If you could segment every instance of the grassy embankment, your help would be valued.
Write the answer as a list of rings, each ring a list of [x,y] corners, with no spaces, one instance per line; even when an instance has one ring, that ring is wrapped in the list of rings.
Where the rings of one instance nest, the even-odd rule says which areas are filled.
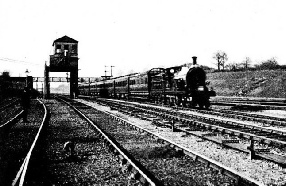
[[[216,92],[218,96],[240,96],[261,97],[286,98],[286,70],[262,70],[260,71],[236,72],[216,72],[207,74],[207,81],[211,81],[209,87],[213,87]]]

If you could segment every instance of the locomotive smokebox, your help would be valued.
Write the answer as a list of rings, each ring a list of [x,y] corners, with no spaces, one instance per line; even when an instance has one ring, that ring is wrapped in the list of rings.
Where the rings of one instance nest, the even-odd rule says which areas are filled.
[[[193,61],[193,65],[196,65],[197,63],[197,57],[195,56],[192,57]]]

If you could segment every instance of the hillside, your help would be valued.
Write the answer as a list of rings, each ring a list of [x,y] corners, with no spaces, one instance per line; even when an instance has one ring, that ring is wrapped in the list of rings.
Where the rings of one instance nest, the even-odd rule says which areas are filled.
[[[216,72],[207,74],[207,81],[210,81],[210,86],[208,87],[213,87],[219,96],[240,96],[263,97],[271,97],[286,98],[286,70],[262,70],[260,71],[236,72]]]

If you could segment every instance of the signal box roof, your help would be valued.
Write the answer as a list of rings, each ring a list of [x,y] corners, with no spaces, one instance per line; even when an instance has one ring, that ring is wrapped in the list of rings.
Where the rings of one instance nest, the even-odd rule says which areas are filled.
[[[78,43],[78,41],[69,37],[65,35],[65,36],[62,37],[57,39],[53,42],[53,47],[54,45],[55,42],[59,42],[74,43]]]

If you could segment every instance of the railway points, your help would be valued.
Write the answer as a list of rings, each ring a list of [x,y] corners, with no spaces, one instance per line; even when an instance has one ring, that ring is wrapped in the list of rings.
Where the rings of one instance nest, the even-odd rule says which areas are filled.
[[[152,152],[152,150],[151,150],[151,154],[155,153],[153,154],[159,153],[157,158],[156,161],[148,158],[144,160],[145,164],[149,165],[149,166],[153,167],[152,171],[158,172],[158,170],[154,170],[153,171],[154,167],[160,167],[159,170],[161,169],[162,172],[162,170],[166,173],[159,173],[161,174],[160,178],[161,178],[164,184],[169,185],[176,185],[176,182],[173,183],[174,180],[178,181],[178,185],[180,183],[184,185],[188,183],[185,182],[184,184],[183,180],[187,179],[183,173],[186,167],[183,167],[185,166],[175,168],[177,163],[171,162],[173,160],[167,160],[170,158],[165,159],[164,157],[160,158],[161,157],[160,152],[164,149],[159,150],[157,149],[156,151]],[[128,139],[127,142],[126,146],[130,148],[131,148],[133,153],[140,151],[140,146],[142,146],[146,148],[144,151],[142,148],[143,152],[147,151],[147,154],[152,148],[147,148],[150,144],[151,147],[154,145],[151,144],[155,143],[154,140],[149,141],[148,138],[151,138],[147,136],[145,134],[150,132],[148,132],[137,128],[135,124],[134,126],[132,123],[131,126],[133,132],[129,132],[122,134],[121,134],[118,132],[123,130],[118,128],[119,126],[120,128],[120,123],[125,125],[129,126],[129,125],[127,120],[122,120],[115,115],[113,115],[112,118],[114,118],[114,122],[110,121],[108,126],[101,126],[104,128],[109,128],[109,124],[110,125],[115,122],[118,123],[116,127],[116,133],[113,133],[113,136],[124,135],[121,137],[119,137],[120,141],[121,141],[126,138]],[[186,169],[187,172],[189,171],[187,169],[190,169],[189,172],[191,169],[192,166],[193,168],[199,166],[199,167],[203,167],[205,166],[203,162],[207,161],[208,163],[208,160],[204,159],[205,158],[201,159],[200,158],[200,156],[197,158],[201,160],[197,162],[201,162],[198,164],[196,163],[191,166],[187,166],[190,167]],[[136,140],[136,143],[132,143],[132,139],[130,139],[130,133],[131,133],[140,138]],[[161,137],[163,136],[158,136],[154,139],[161,141],[166,141],[163,143],[169,143],[169,141],[163,138]],[[172,167],[171,175],[169,175],[167,174],[171,171],[166,167],[164,167],[168,164],[169,165],[168,161],[169,161],[173,168]],[[199,176],[195,173],[196,171],[193,173],[198,176],[198,177],[199,178],[194,177],[193,179],[197,180],[198,181],[199,180],[201,176]],[[177,145],[170,145],[172,146],[176,149],[180,151],[180,148],[177,147]],[[190,158],[189,162],[185,162],[182,164],[191,164],[192,160]],[[141,140],[142,140],[140,136],[142,136],[143,135],[144,137],[145,135],[143,144],[142,144]],[[204,169],[202,175],[205,175],[207,170]],[[162,161],[162,158],[165,163],[162,165],[160,165],[160,161],[161,163]],[[176,171],[179,171],[183,174],[181,175],[176,173]],[[232,181],[230,185],[235,185],[235,180],[234,182]],[[137,154],[137,156],[146,156],[146,154],[144,155]],[[200,185],[204,183],[204,182],[199,181]],[[170,179],[167,183],[166,180],[167,177],[169,179]],[[182,160],[174,160],[175,162],[178,161],[184,161]],[[220,170],[225,170],[225,169],[220,167]],[[187,150],[186,153],[192,153]],[[196,168],[197,171],[202,168]],[[104,108],[100,106],[99,107],[104,110]],[[135,131],[133,130],[136,129],[136,127],[138,132]],[[176,177],[179,177],[181,179],[176,179]],[[208,179],[210,178],[206,177],[206,182]],[[225,178],[224,179],[220,178],[219,180],[224,180]],[[217,183],[216,183],[215,185],[221,185]],[[165,154],[165,156],[168,156],[168,154]],[[178,176],[174,177],[172,176],[176,175]],[[178,180],[182,179],[181,182]],[[132,148],[133,147],[134,148],[135,146],[135,149],[133,149]],[[242,182],[237,182],[240,183],[244,183]],[[155,145],[155,146],[159,146],[157,145],[159,144]],[[195,157],[194,161],[196,159]],[[212,162],[211,165],[213,165]],[[208,183],[211,184],[211,183],[212,182]],[[154,161],[156,162],[151,162]],[[213,169],[216,170],[218,169]],[[165,176],[166,174],[166,179]]]
[[[131,115],[137,116],[144,115],[144,116],[146,120],[147,115],[143,114],[140,113],[135,111],[133,115],[132,112],[132,111],[126,107],[124,107],[123,105],[116,108],[121,112],[124,112],[125,114],[129,113]],[[259,147],[256,147],[257,151],[260,151],[260,148],[263,155],[260,156],[270,156],[262,152],[263,148]],[[225,136],[233,138],[232,137],[232,136],[233,135],[225,133],[227,134]],[[163,108],[167,110],[172,110],[172,108]],[[107,106],[111,106],[111,104],[106,103],[105,105]],[[127,104],[127,102],[123,101],[119,101],[126,104]],[[269,183],[276,182],[272,180],[271,180]],[[247,143],[249,144],[249,142],[247,142],[245,145],[245,147],[247,147]],[[113,110],[117,107],[115,105],[112,110]],[[160,106],[154,106],[157,108],[162,107]],[[160,122],[161,120],[163,124],[163,119],[159,119]],[[244,169],[243,166],[246,166],[243,163],[242,169]],[[262,164],[266,163],[264,162],[266,161],[262,161]],[[143,104],[136,103],[136,104],[141,105]],[[276,155],[269,155],[273,157]],[[231,144],[232,143],[227,143],[227,145]],[[278,167],[279,167],[279,165],[275,165]],[[156,111],[152,111],[153,113]],[[237,144],[233,144],[234,146]],[[230,160],[228,161],[232,161],[234,160]],[[246,164],[250,164],[249,162]],[[267,152],[267,151],[268,150],[264,151]],[[212,154],[212,152],[209,153]],[[246,156],[248,156],[247,153]],[[274,160],[277,161],[277,160],[278,159]],[[256,166],[254,165],[253,165],[254,167]],[[283,170],[283,168],[280,169]],[[188,136],[190,135],[185,135]],[[253,160],[256,161],[258,160]],[[280,172],[279,174],[281,175]],[[268,162],[267,160],[266,162]],[[146,111],[145,112],[146,114]],[[278,149],[279,151],[279,148]]]
[[[137,103],[131,107],[133,107],[133,111],[130,110],[123,107],[122,106],[121,110],[125,110],[125,115],[121,114],[117,111],[118,107],[117,106],[113,106],[109,109],[110,105],[108,104],[107,103],[108,108],[108,112],[113,112],[117,114],[114,114],[124,118],[128,120],[136,120],[136,118],[133,118],[134,116],[139,117],[152,126],[154,131],[157,132],[161,132],[166,134],[167,136],[173,133],[175,136],[171,137],[172,139],[177,138],[179,139],[179,144],[181,139],[182,138],[186,138],[184,139],[190,138],[190,134],[187,134],[187,129],[186,131],[182,133],[178,131],[169,129],[172,124],[172,123],[168,115],[169,114],[164,114],[165,118],[164,120],[158,120],[158,117],[156,117],[150,113],[148,114],[147,112],[143,113],[135,110],[136,104],[143,105],[145,104],[139,104]],[[186,124],[183,119],[184,114],[180,114],[180,112],[186,112],[195,112],[193,111],[179,111],[178,107],[177,109],[176,109],[168,107],[169,108],[164,108],[166,110],[171,111],[176,115],[178,121],[175,122],[175,129],[181,128],[185,126]],[[68,116],[71,120],[70,122],[66,122],[70,124],[76,122],[78,119],[72,117],[67,108],[62,108],[58,106],[55,106],[54,111],[55,112],[60,111],[60,115],[63,116]],[[240,144],[242,142],[241,141],[237,139],[228,138],[224,139],[220,139],[222,144],[224,144],[224,148],[231,144],[236,145],[238,140]],[[65,139],[61,145],[55,148],[55,149],[60,147],[62,149],[54,151],[59,151],[56,156],[61,156],[61,152],[65,155],[63,159],[58,159],[59,162],[65,158],[68,157],[65,153],[63,153],[63,148],[64,142],[71,141],[74,137],[75,136],[71,137],[65,137]],[[209,132],[205,131],[206,132],[201,132],[201,136],[205,137],[205,140],[199,141],[201,140],[196,139],[195,141],[201,144],[204,143],[207,138],[216,138],[217,136],[218,135],[214,135]],[[81,110],[88,110],[90,106],[84,105],[77,105],[77,107]],[[68,126],[57,126],[62,128],[61,129],[61,130],[65,130],[69,132],[73,130],[68,129],[69,124]],[[53,105],[52,100],[47,100],[45,101],[47,105],[51,106]],[[161,122],[160,126],[152,124],[152,121],[156,121]],[[275,171],[280,169],[278,165],[278,168],[275,164],[271,167],[276,167]],[[191,130],[188,132],[198,133],[198,131],[196,130]],[[262,182],[265,183],[275,182],[276,181],[272,179],[271,181],[267,182],[268,181]],[[74,180],[74,178],[67,181],[71,184]],[[266,151],[264,152],[260,152],[264,155],[262,156],[267,156]],[[38,183],[44,180],[32,180]],[[160,106],[153,106],[152,107],[158,108],[162,108],[164,107]],[[62,176],[61,178],[58,181],[60,182],[64,180]],[[178,152],[182,149],[177,147],[175,149],[179,150]],[[66,163],[76,163],[71,160],[71,161]],[[110,119],[108,123],[108,125],[112,123]],[[225,136],[231,137],[230,133]],[[79,183],[83,180],[81,179],[76,183]],[[133,176],[131,175],[132,178],[133,177],[138,174],[133,174]],[[162,128],[163,125],[166,125],[167,127]],[[57,169],[61,175],[61,170]],[[130,176],[126,181],[130,181]],[[205,160],[200,160],[201,162],[205,162]],[[224,169],[218,169],[223,172]],[[281,176],[280,173],[275,175],[277,176],[277,175]],[[64,122],[59,122],[63,125]],[[221,150],[222,149],[217,147],[217,149]],[[202,113],[201,113],[201,115],[207,115]],[[88,101],[92,103],[92,100]],[[194,148],[189,146],[188,148]],[[215,165],[210,166],[213,167],[217,165]],[[52,175],[56,177],[58,175]],[[172,132],[172,131],[176,131],[177,132]],[[229,182],[232,183],[236,183],[234,182]],[[194,158],[194,154],[192,157]],[[283,159],[280,161],[284,161]],[[75,170],[73,169],[73,171],[77,171]],[[105,127],[106,129],[106,126],[102,126]],[[160,141],[162,140],[157,139]],[[235,118],[238,119],[240,118]],[[169,144],[171,143],[166,143]],[[56,146],[59,144],[55,145]],[[51,156],[53,155],[48,155]],[[88,154],[87,157],[89,156]],[[267,157],[270,158],[272,157]],[[254,160],[257,161],[259,160]],[[47,175],[49,174],[44,174]]]
[[[124,173],[121,168],[122,166],[118,160],[125,162],[127,157],[121,155],[113,156],[113,153],[118,153],[107,141],[102,133],[97,131],[91,126],[93,122],[88,122],[78,116],[77,112],[72,109],[67,105],[54,100],[47,100],[46,103],[51,112],[51,118],[49,126],[47,129],[47,143],[43,144],[44,149],[43,156],[44,168],[37,171],[42,172],[40,179],[35,177],[27,180],[35,185],[47,184],[50,185],[56,184],[81,185],[89,185],[93,184],[97,185],[123,185],[127,184],[134,185],[138,182],[138,174],[132,169],[131,173],[133,173],[134,179],[131,179],[129,174]],[[74,145],[74,154],[67,153],[64,147],[67,142],[72,142]],[[80,109],[88,110],[88,107],[81,105]],[[128,171],[131,164],[127,163]],[[143,179],[139,176],[141,180]]]

